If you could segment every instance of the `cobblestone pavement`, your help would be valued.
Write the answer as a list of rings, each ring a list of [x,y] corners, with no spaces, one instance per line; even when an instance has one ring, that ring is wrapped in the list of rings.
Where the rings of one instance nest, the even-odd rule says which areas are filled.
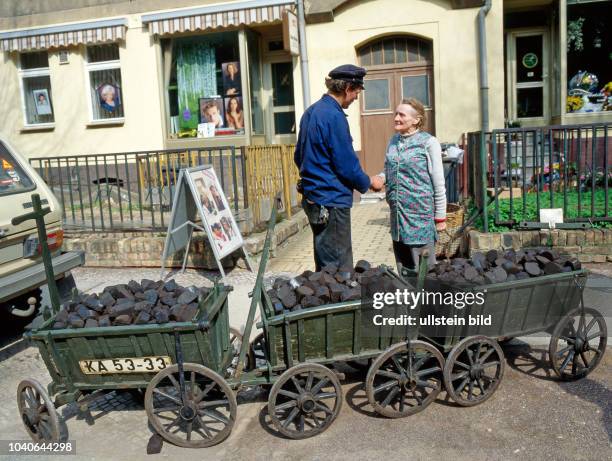
[[[395,265],[389,229],[389,208],[386,202],[382,202],[357,205],[352,208],[352,224],[351,228],[354,263],[361,258],[377,264]],[[292,239],[276,250],[276,258],[272,259],[269,265],[270,270],[276,272],[290,272],[299,273],[307,269],[314,270],[314,264],[312,234],[307,226],[299,236]]]
[[[506,362],[504,379],[497,393],[484,404],[471,408],[461,408],[448,401],[444,392],[422,413],[398,421],[375,416],[367,403],[362,385],[364,376],[347,367],[343,368],[347,378],[343,384],[344,404],[338,419],[327,431],[313,439],[293,441],[282,438],[270,426],[264,410],[267,396],[266,390],[255,388],[240,394],[237,421],[229,438],[221,444],[207,449],[191,450],[164,444],[159,458],[242,460],[403,459],[434,459],[451,458],[459,460],[500,459],[600,460],[609,459],[612,437],[612,351],[610,347],[598,369],[586,378],[576,382],[558,382],[547,365],[547,348],[522,338],[504,347]],[[139,395],[128,391],[114,391],[99,396],[90,406],[90,413],[82,413],[75,404],[60,407],[59,412],[70,440],[76,440],[77,456],[70,459],[129,460],[146,458],[146,445],[152,433]],[[25,378],[36,379],[46,386],[50,378],[37,350],[15,337],[13,342],[0,348],[0,440],[26,440],[27,436],[17,413],[16,390],[18,383]],[[387,225],[388,207],[381,203],[353,208],[353,239],[355,260],[363,258],[378,263],[393,264],[393,259]],[[307,229],[286,246],[278,249],[268,268],[267,279],[298,273],[313,266],[311,233]],[[143,278],[158,279],[159,269],[96,269],[80,268],[74,272],[78,288],[95,293],[108,285]],[[255,276],[247,271],[235,270],[229,273],[227,282],[235,287],[230,296],[230,324],[239,327],[244,323]],[[594,265],[596,288],[589,298],[595,306],[609,309],[611,265]],[[183,285],[211,285],[215,273],[189,271],[173,276]]]

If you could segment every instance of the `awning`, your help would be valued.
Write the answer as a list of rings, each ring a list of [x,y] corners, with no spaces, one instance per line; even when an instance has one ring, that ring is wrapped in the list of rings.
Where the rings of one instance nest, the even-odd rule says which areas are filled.
[[[256,0],[252,1],[235,2],[188,9],[177,10],[141,16],[143,24],[147,24],[151,34],[158,35],[167,35],[176,33],[225,27],[281,21],[284,9],[293,10],[296,2],[285,0]]]
[[[127,27],[127,20],[125,18],[82,23],[71,24],[32,29],[26,29],[0,33],[0,51],[32,51],[71,46],[81,44],[94,44],[124,40]]]

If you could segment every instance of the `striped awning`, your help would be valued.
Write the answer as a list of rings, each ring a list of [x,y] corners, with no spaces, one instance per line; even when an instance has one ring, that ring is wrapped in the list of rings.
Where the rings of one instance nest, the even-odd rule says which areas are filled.
[[[114,19],[94,22],[52,26],[34,29],[28,29],[5,32],[0,32],[0,51],[31,51],[65,47],[81,44],[93,44],[125,40],[127,25],[126,19]]]
[[[287,9],[293,11],[295,2],[287,0],[269,0],[261,1],[234,2],[221,5],[214,5],[205,7],[180,10],[142,16],[142,24],[147,24],[151,35],[167,35],[177,33],[253,24],[278,22],[282,20],[283,11]]]

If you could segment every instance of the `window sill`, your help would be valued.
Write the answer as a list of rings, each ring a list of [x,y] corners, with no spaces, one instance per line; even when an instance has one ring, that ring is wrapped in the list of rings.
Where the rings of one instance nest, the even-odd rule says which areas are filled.
[[[56,128],[54,123],[43,123],[45,124],[29,125],[24,125],[20,130],[21,133],[36,132],[48,131],[52,131]]]
[[[114,126],[123,126],[126,119],[122,118],[120,119],[113,119],[103,120],[91,121],[85,126],[88,128],[111,127]]]

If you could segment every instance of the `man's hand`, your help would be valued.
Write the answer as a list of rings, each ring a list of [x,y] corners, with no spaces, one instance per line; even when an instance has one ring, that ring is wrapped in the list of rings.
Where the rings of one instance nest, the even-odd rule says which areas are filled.
[[[370,177],[370,183],[371,181],[370,187],[373,191],[377,192],[381,190],[384,186],[384,181],[382,177],[377,175]]]
[[[447,226],[445,221],[441,222],[437,222],[435,225],[437,231],[443,231],[445,230]]]

